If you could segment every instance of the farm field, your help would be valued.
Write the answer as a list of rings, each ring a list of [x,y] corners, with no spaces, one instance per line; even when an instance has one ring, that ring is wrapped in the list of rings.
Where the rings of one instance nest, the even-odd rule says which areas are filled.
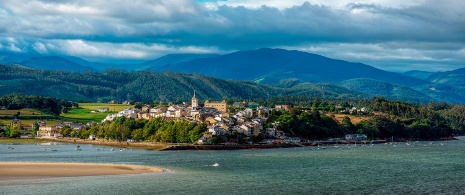
[[[25,125],[32,126],[33,123],[41,119],[20,119],[22,124]],[[50,119],[47,119],[42,121],[45,121],[47,126],[55,125],[60,122],[60,120]],[[11,119],[0,119],[0,125],[10,125],[11,121]]]
[[[40,111],[35,109],[25,108],[26,109],[14,110],[0,110],[0,117],[3,116],[12,116],[20,112],[20,116],[39,116],[37,117],[44,116],[48,117],[52,116],[48,114],[44,114]]]
[[[9,125],[14,117],[18,112],[20,113],[19,118],[22,124],[27,125],[32,125],[35,121],[40,120],[44,120],[47,125],[54,125],[62,121],[68,121],[85,123],[93,121],[98,122],[102,121],[109,113],[116,113],[126,108],[133,108],[133,105],[118,104],[96,103],[79,103],[80,108],[75,108],[71,109],[66,113],[62,113],[58,119],[50,119],[54,116],[48,114],[44,114],[38,110],[34,109],[27,108],[18,110],[0,110],[0,125]],[[98,108],[102,108],[103,107],[107,107],[111,111],[103,113],[97,112]]]
[[[73,108],[68,111],[68,113],[62,113],[59,118],[63,121],[81,122],[85,123],[93,121],[98,122],[102,121],[109,113],[114,113],[112,112],[107,112],[103,113],[97,112],[92,112],[93,110],[82,108]]]
[[[95,103],[79,103],[79,108],[74,108],[69,110],[68,113],[63,113],[59,116],[62,121],[66,121],[81,122],[85,123],[94,121],[95,122],[99,122],[103,120],[108,114],[112,113],[116,113],[124,109],[125,108],[131,108],[135,107],[132,105],[118,104],[96,103]],[[106,112],[102,113],[98,112],[98,109],[103,107],[108,108],[109,108],[109,112]]]
[[[97,103],[96,103],[79,103],[79,107],[82,108],[90,110],[98,111],[97,110],[102,107],[106,107],[110,109],[108,110],[111,112],[118,112],[124,109],[125,108],[134,108],[134,105],[118,104]]]

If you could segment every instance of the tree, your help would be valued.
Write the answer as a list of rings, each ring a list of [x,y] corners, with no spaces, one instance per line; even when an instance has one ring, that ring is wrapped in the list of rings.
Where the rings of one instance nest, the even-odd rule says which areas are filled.
[[[134,139],[136,141],[141,141],[145,140],[144,134],[142,129],[137,129],[133,131],[132,130],[131,137],[132,135],[132,139]]]
[[[10,127],[9,132],[9,137],[11,138],[15,138],[20,136],[19,129],[20,131],[20,127],[19,124],[14,124]]]
[[[70,126],[66,125],[67,126],[62,127],[61,132],[61,134],[65,137],[69,137],[71,135],[72,129]]]
[[[348,116],[344,116],[344,117],[341,122],[341,126],[343,130],[343,133],[346,134],[350,134],[354,133],[355,129],[355,127],[352,123],[350,118]]]

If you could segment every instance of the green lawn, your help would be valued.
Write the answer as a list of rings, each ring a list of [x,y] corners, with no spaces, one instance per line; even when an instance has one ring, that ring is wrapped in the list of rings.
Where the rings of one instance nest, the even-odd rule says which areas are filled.
[[[27,109],[29,108],[18,110],[0,110],[0,125],[9,125],[14,115],[20,112],[20,119],[23,124],[32,124],[36,121],[41,119],[45,121],[47,125],[54,125],[61,121],[67,121],[80,122],[85,123],[93,121],[98,122],[102,121],[108,114],[112,113],[116,113],[126,108],[133,108],[134,105],[113,104],[101,103],[79,103],[80,108],[73,108],[68,111],[68,113],[62,113],[59,119],[55,120],[47,119],[53,116],[51,115],[42,114],[40,111],[33,109]],[[110,112],[101,113],[97,111],[100,107],[105,107],[109,108]]]
[[[62,121],[68,121],[85,122],[89,122],[93,121],[98,122],[102,121],[109,113],[115,113],[113,112],[102,113],[98,112],[91,112],[94,111],[89,109],[83,108],[76,108],[68,110],[68,113],[61,113],[60,117]]]
[[[99,109],[97,108],[105,107],[110,108],[108,109],[112,112],[118,112],[124,109],[125,108],[134,108],[134,105],[116,104],[98,103],[79,103],[79,107],[82,108],[86,109],[91,110],[97,111]]]

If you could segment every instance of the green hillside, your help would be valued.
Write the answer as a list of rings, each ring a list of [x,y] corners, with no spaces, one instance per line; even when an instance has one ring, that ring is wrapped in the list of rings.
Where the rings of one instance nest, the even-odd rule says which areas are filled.
[[[149,71],[128,72],[120,70],[108,70],[102,73],[96,72],[87,72],[81,73],[61,71],[45,70],[38,70],[0,65],[0,95],[16,93],[54,97],[62,99],[77,101],[83,101],[106,102],[112,100],[124,101],[124,100],[147,101],[149,102],[157,100],[165,101],[188,101],[192,97],[194,89],[200,99],[213,99],[238,98],[243,99],[264,98],[278,96],[299,96],[303,95],[313,97],[319,97],[323,94],[328,98],[353,97],[351,98],[361,97],[361,93],[331,84],[325,84],[327,87],[320,87],[321,84],[303,83],[290,87],[282,87],[260,84],[249,81],[243,81],[227,80],[196,74],[186,74],[167,72],[160,73]]]
[[[386,82],[370,79],[350,79],[352,80],[347,80],[341,83],[341,85],[349,89],[353,90],[362,91],[366,93],[374,96],[378,96],[385,97],[389,99],[393,99],[403,101],[416,103],[433,101],[434,99],[428,96],[427,96],[420,92],[411,88],[398,85],[391,84]]]

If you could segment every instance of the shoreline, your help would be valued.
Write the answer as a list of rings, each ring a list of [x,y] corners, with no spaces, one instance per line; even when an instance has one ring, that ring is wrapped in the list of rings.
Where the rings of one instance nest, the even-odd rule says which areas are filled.
[[[70,162],[71,163],[63,162],[0,162],[0,180],[11,180],[34,179],[49,178],[72,177],[94,176],[115,175],[135,174],[154,173],[159,173],[163,172],[163,169],[154,167],[137,165],[117,164],[82,163]]]
[[[119,142],[115,141],[99,140],[92,140],[76,139],[60,138],[62,139],[44,138],[36,138],[34,139],[41,140],[47,140],[51,141],[64,143],[79,144],[83,144],[100,145],[117,147],[126,148],[142,149],[151,150],[160,150],[166,147],[171,146],[169,144],[145,142]]]
[[[350,140],[326,141],[318,141],[294,143],[268,144],[247,144],[225,145],[220,144],[218,145],[205,145],[183,144],[156,143],[154,142],[123,142],[103,140],[99,139],[95,140],[65,138],[33,138],[31,139],[14,139],[19,141],[12,144],[21,144],[24,140],[27,144],[31,142],[31,140],[36,140],[41,143],[46,142],[55,142],[75,144],[82,144],[99,145],[117,147],[124,148],[128,148],[152,150],[164,151],[185,150],[221,150],[264,149],[282,148],[301,147],[316,146],[320,144],[325,145],[350,144],[380,144],[390,142],[389,140],[375,140],[371,141],[367,140],[359,141]],[[404,142],[409,141],[404,139],[397,139],[393,142]],[[432,141],[449,140],[453,140],[456,138],[445,138]],[[0,141],[1,144],[1,138]]]

